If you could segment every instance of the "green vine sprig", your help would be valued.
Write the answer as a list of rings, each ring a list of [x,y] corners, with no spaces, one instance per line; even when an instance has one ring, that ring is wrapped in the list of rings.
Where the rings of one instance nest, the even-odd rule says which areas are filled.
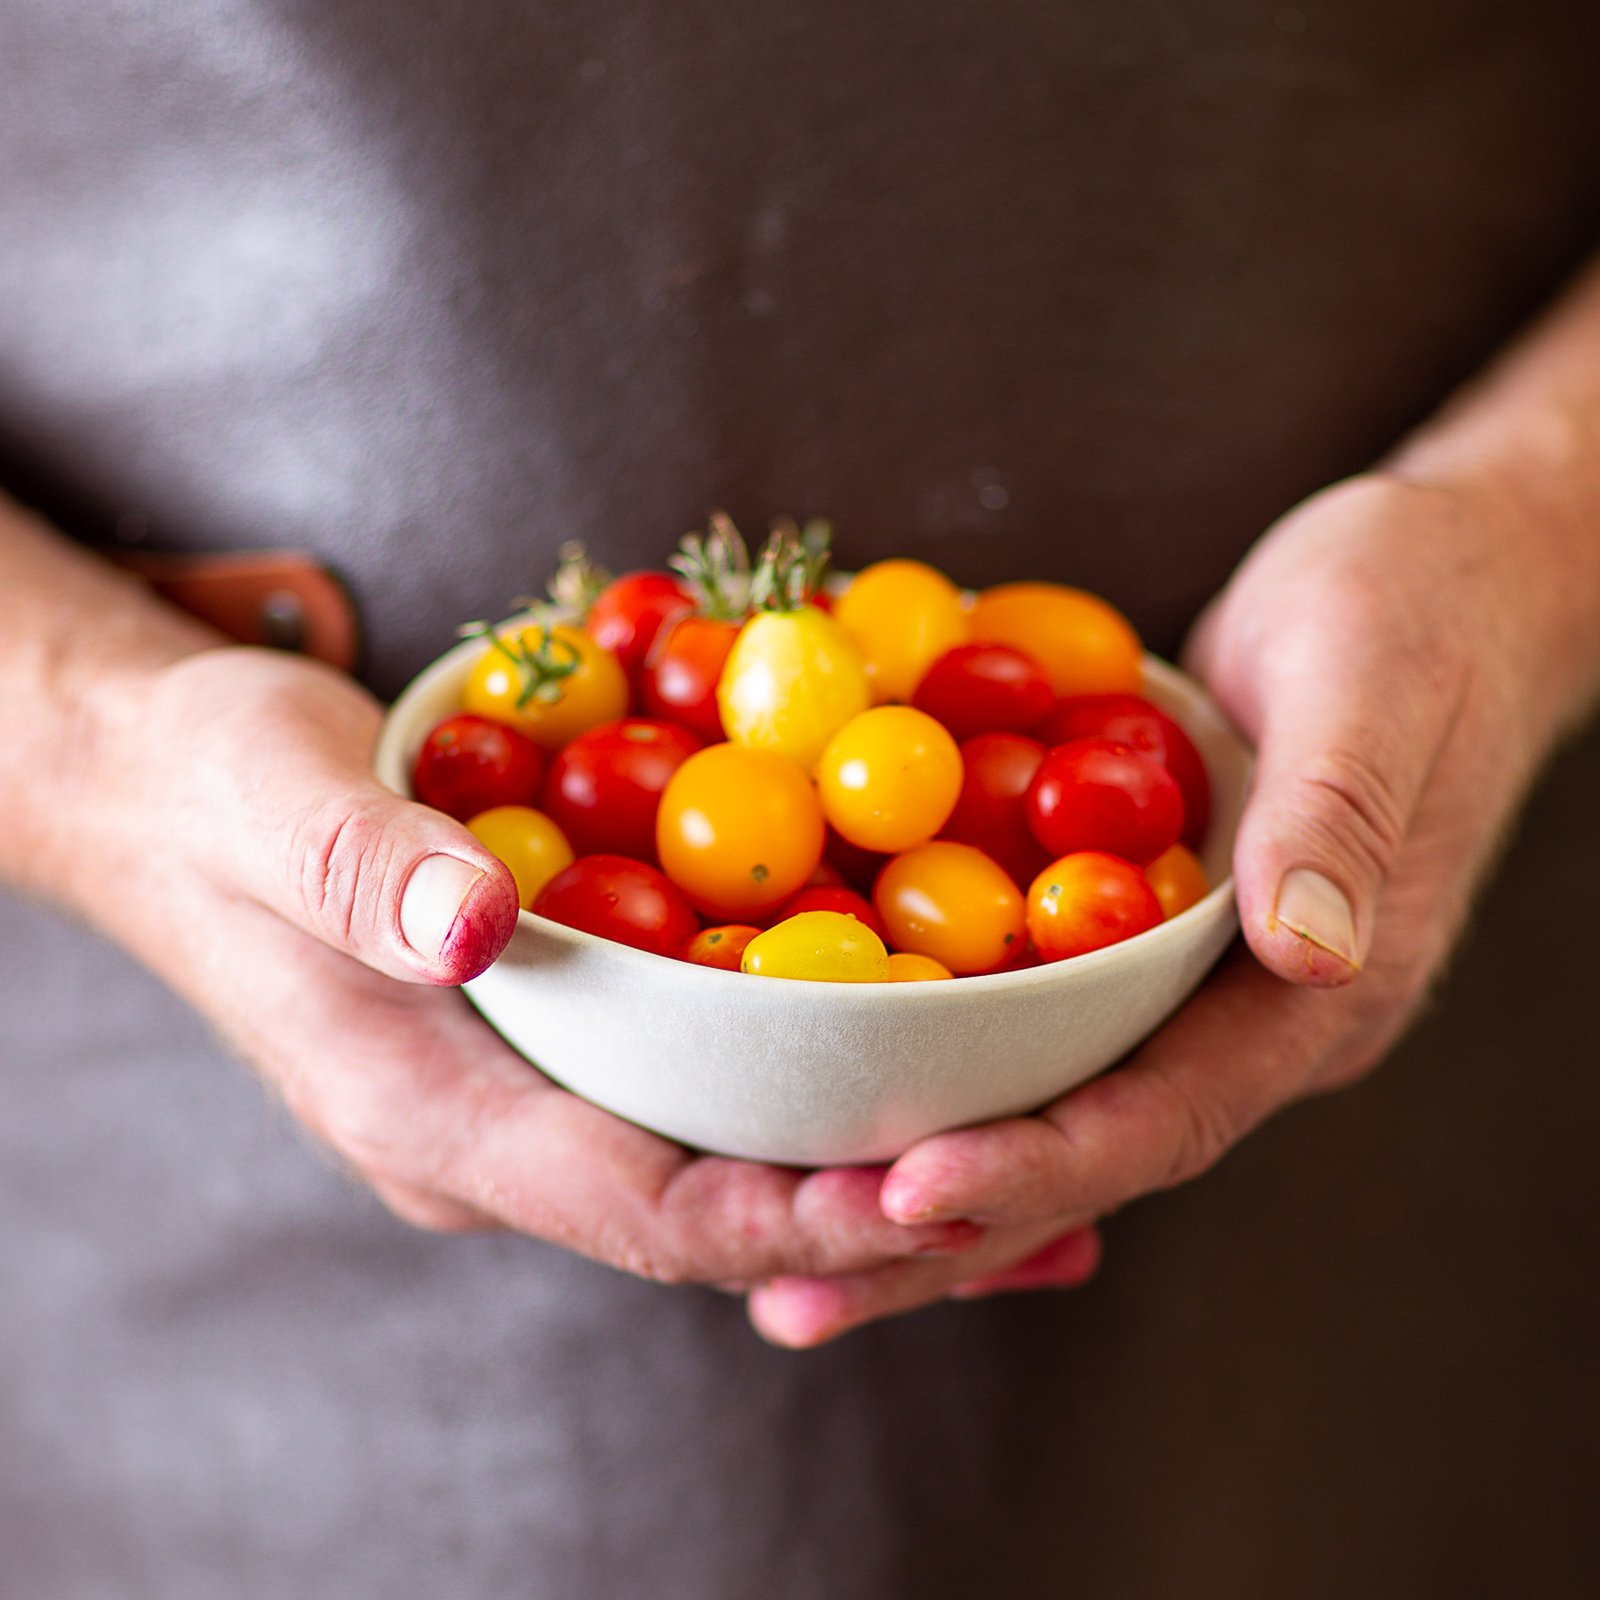
[[[801,529],[789,518],[776,519],[750,584],[750,609],[785,612],[797,610],[811,602],[820,589],[830,558],[832,527],[825,519],[811,519]]]
[[[580,624],[586,619],[600,593],[612,580],[612,574],[604,567],[591,560],[581,539],[563,542],[558,551],[558,567],[547,585],[550,598],[562,612]]]
[[[751,579],[751,561],[747,543],[728,515],[719,511],[711,514],[708,534],[690,533],[681,538],[678,551],[668,559],[668,566],[689,585],[701,613],[718,621],[739,621],[746,612]]]
[[[458,632],[462,638],[483,638],[508,661],[518,674],[522,684],[515,705],[521,710],[534,701],[547,705],[558,703],[565,693],[565,682],[580,666],[582,657],[577,647],[545,626],[519,631],[508,638],[484,620],[462,625]],[[528,634],[536,631],[540,636],[537,646],[529,646]]]

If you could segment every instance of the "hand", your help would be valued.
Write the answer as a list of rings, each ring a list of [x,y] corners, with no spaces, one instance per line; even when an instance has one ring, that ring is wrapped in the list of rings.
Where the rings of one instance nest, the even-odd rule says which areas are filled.
[[[1186,661],[1259,748],[1258,777],[1237,838],[1234,865],[1246,948],[1238,948],[1189,1005],[1124,1064],[1033,1115],[930,1138],[906,1153],[888,1173],[881,1197],[886,1216],[908,1224],[967,1218],[991,1232],[971,1257],[948,1263],[899,1263],[864,1273],[773,1282],[750,1297],[751,1319],[776,1343],[814,1344],[856,1325],[958,1292],[1026,1286],[1040,1263],[1009,1279],[1005,1269],[1046,1240],[1203,1172],[1268,1115],[1296,1099],[1349,1084],[1372,1068],[1398,1039],[1460,932],[1473,890],[1563,718],[1542,659],[1540,600],[1551,580],[1528,581],[1541,549],[1532,529],[1469,495],[1372,476],[1332,488],[1291,513],[1267,535],[1196,628]],[[1079,1281],[1094,1264],[1071,1234],[1056,1254],[1061,1282]]]
[[[97,833],[57,865],[55,891],[130,947],[213,1021],[299,1119],[407,1221],[436,1230],[515,1228],[652,1279],[744,1283],[778,1274],[866,1271],[916,1253],[962,1251],[982,1235],[969,1223],[900,1226],[878,1208],[879,1174],[844,1169],[814,1173],[691,1155],[562,1091],[508,1049],[450,988],[483,970],[508,940],[518,912],[511,875],[457,822],[386,792],[369,772],[379,709],[357,686],[320,666],[265,652],[228,648],[193,653],[142,678],[95,757]]]

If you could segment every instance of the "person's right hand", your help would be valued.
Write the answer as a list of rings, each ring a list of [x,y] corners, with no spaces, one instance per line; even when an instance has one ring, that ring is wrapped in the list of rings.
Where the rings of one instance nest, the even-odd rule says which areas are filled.
[[[130,948],[209,1018],[296,1115],[404,1219],[430,1229],[515,1228],[651,1279],[742,1285],[779,1275],[857,1272],[919,1254],[961,1252],[983,1236],[972,1223],[899,1226],[877,1204],[881,1172],[841,1168],[809,1173],[693,1154],[562,1091],[501,1042],[452,988],[487,967],[510,936],[518,910],[511,875],[457,822],[382,789],[368,765],[381,713],[352,681],[306,661],[240,647],[192,654],[143,678],[110,744],[91,753],[97,830],[57,866],[59,895]]]

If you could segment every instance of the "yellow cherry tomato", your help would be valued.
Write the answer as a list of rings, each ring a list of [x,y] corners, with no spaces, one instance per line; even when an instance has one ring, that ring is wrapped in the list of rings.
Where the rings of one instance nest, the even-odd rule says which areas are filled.
[[[1024,935],[1024,897],[1006,871],[977,847],[936,840],[900,854],[883,867],[874,889],[874,903],[894,948],[933,958],[957,976],[988,972],[1004,964]]]
[[[841,728],[828,745],[816,769],[824,816],[847,841],[868,850],[883,853],[898,852],[932,838],[948,820],[963,787],[963,761],[955,740],[944,727],[927,714],[906,706],[880,706],[862,713]]]
[[[783,903],[805,885],[821,859],[825,833],[821,807],[810,779],[796,763],[779,754],[724,742],[697,752],[679,766],[664,791],[657,817],[657,848],[663,871],[701,909],[724,921],[751,922]]]
[[[873,931],[853,916],[838,912],[818,911],[798,913],[753,938],[744,949],[740,971],[751,975],[830,982],[885,982],[890,978],[890,959],[883,943]]]
[[[744,624],[725,663],[717,690],[718,709],[728,738],[738,744],[783,755],[809,771],[834,733],[869,704],[866,674],[859,654],[834,619],[814,606],[804,605],[792,611],[762,611]]]
[[[574,852],[559,826],[544,813],[525,806],[509,805],[492,808],[471,818],[467,826],[483,845],[509,868],[516,882],[521,907],[528,910],[544,885],[574,860]]]
[[[949,578],[928,565],[907,558],[879,562],[860,571],[836,605],[835,616],[863,657],[873,702],[908,702],[932,663],[947,651],[969,641],[969,620],[962,593]]]
[[[593,727],[626,715],[630,691],[626,674],[618,660],[580,628],[558,623],[550,628],[533,624],[499,629],[472,670],[462,696],[463,708],[510,725],[545,747],[557,748]]]
[[[890,982],[912,982],[951,979],[954,975],[942,963],[929,956],[903,951],[890,954],[888,961],[888,976]]]
[[[1056,696],[1117,692],[1138,693],[1141,687],[1142,647],[1135,629],[1113,606],[1091,594],[1068,586],[1041,582],[1017,582],[982,591],[971,612],[971,638],[976,642],[1008,645],[1032,657],[1042,667]]]
[[[1165,919],[1170,919],[1203,899],[1209,891],[1210,886],[1204,867],[1192,851],[1181,844],[1175,844],[1152,861],[1142,870],[1161,907]]]

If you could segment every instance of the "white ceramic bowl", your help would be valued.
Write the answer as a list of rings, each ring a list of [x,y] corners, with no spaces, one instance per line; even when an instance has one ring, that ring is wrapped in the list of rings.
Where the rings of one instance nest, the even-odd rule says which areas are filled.
[[[1153,657],[1145,658],[1145,694],[1185,726],[1207,762],[1214,810],[1202,858],[1215,888],[1197,906],[1134,939],[1069,961],[1005,974],[936,982],[854,985],[754,978],[655,956],[523,912],[506,952],[465,991],[503,1038],[555,1080],[604,1108],[690,1146],[740,1157],[800,1165],[881,1162],[935,1131],[1030,1111],[1114,1063],[1169,1016],[1193,991],[1237,931],[1229,858],[1251,766],[1248,748],[1194,682]],[[426,669],[398,698],[383,727],[374,762],[384,784],[405,795],[420,742],[435,723],[459,708],[461,689],[483,641],[459,645]]]

